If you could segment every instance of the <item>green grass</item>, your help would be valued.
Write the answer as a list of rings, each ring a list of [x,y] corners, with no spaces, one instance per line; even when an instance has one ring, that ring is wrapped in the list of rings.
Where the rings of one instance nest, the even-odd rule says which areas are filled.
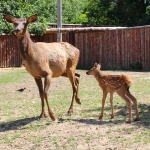
[[[77,70],[81,75],[79,91],[79,96],[81,100],[81,106],[75,103],[74,104],[74,111],[72,115],[68,117],[67,112],[71,103],[72,91],[71,85],[68,79],[62,77],[53,79],[48,94],[50,106],[55,114],[57,121],[54,122],[49,118],[46,103],[45,107],[47,118],[42,120],[37,119],[41,112],[41,101],[39,96],[38,89],[33,78],[23,69],[13,69],[6,72],[0,72],[0,145],[0,149],[8,149],[12,148],[17,149],[61,149],[81,149],[84,147],[85,150],[92,149],[133,149],[134,147],[145,148],[149,147],[150,136],[150,132],[149,128],[150,124],[150,91],[149,84],[150,86],[149,72],[122,72],[104,71],[105,73],[114,74],[125,74],[131,77],[133,81],[133,83],[130,89],[131,93],[136,97],[139,104],[139,111],[141,119],[140,121],[129,124],[125,124],[125,120],[128,116],[126,104],[117,94],[114,94],[114,107],[115,117],[114,119],[110,119],[111,110],[109,100],[109,94],[107,98],[104,112],[104,116],[101,122],[98,118],[100,114],[101,108],[102,91],[94,77],[85,75],[86,70]],[[26,91],[21,92],[16,91],[22,87],[26,87]],[[133,117],[135,114],[133,106]]]
[[[16,71],[12,70],[8,72],[3,72],[2,74],[0,71],[0,82],[1,80],[0,85],[4,85],[9,83],[20,82],[20,79],[21,81],[24,76],[25,78],[26,72],[25,70],[18,70]]]

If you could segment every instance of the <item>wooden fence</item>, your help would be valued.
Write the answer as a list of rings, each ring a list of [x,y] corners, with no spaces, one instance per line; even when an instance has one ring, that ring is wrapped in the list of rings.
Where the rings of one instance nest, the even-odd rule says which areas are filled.
[[[108,27],[97,27],[75,28],[63,28],[59,31],[55,28],[46,30],[44,36],[30,36],[34,42],[57,42],[57,33],[62,31],[63,37],[63,42],[69,42],[80,50],[80,57],[78,67],[83,69],[92,67],[95,62],[102,64],[102,68],[111,68],[120,69],[124,68],[128,69],[132,65],[136,64],[138,62],[143,65],[143,69],[150,69],[150,26],[143,26],[139,27],[122,28]],[[0,67],[16,67],[21,65],[22,61],[19,54],[16,37],[13,35],[0,35]]]

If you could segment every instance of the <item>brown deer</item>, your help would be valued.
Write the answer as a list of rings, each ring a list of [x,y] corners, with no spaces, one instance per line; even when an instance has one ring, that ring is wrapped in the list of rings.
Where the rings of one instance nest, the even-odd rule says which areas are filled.
[[[41,100],[42,110],[39,118],[43,118],[47,115],[45,115],[44,100],[45,99],[47,104],[49,115],[53,121],[54,119],[55,121],[55,116],[49,105],[48,99],[48,95],[47,94],[50,86],[51,80],[53,77],[57,77],[61,76],[68,77],[72,85],[73,92],[71,105],[68,111],[69,116],[73,113],[73,108],[74,98],[78,104],[81,104],[79,99],[78,96],[78,91],[80,74],[76,73],[75,74],[77,64],[79,59],[79,50],[73,46],[66,42],[59,42],[49,43],[39,42],[35,43],[31,41],[30,35],[27,28],[28,24],[36,21],[37,17],[37,14],[35,14],[26,19],[22,18],[15,18],[12,16],[8,15],[4,15],[4,17],[9,23],[13,23],[14,27],[14,34],[17,36],[20,53],[24,63],[24,65],[27,71],[33,76],[38,87]],[[44,86],[43,88],[42,78],[44,78]]]
[[[100,87],[101,87],[103,92],[102,105],[101,113],[99,117],[99,119],[102,119],[103,117],[103,113],[104,109],[105,101],[106,98],[108,93],[110,93],[110,97],[111,111],[111,118],[114,118],[113,103],[113,93],[116,92],[126,103],[128,108],[129,114],[129,119],[125,121],[127,122],[125,123],[131,123],[132,119],[131,108],[131,101],[132,101],[135,107],[136,114],[136,118],[134,118],[134,121],[138,121],[139,119],[139,115],[137,101],[135,97],[129,92],[129,88],[131,84],[131,79],[124,75],[106,75],[102,73],[100,69],[102,67],[99,64],[95,63],[93,68],[86,72],[87,75],[94,75],[94,76],[98,82]]]

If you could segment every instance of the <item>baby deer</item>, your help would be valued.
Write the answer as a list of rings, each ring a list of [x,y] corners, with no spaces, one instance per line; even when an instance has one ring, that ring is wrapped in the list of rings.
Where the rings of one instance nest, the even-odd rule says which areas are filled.
[[[120,96],[121,96],[123,100],[125,100],[126,103],[128,107],[129,115],[129,119],[125,121],[127,122],[125,123],[131,123],[132,119],[131,108],[131,101],[132,101],[135,107],[136,114],[136,118],[135,116],[134,121],[138,121],[139,119],[139,115],[137,101],[135,97],[129,92],[129,88],[131,84],[131,79],[124,75],[108,75],[102,74],[101,69],[100,71],[101,66],[99,64],[95,63],[93,68],[86,72],[87,75],[94,75],[99,84],[103,91],[102,106],[101,113],[99,117],[99,119],[102,119],[103,115],[105,100],[107,96],[108,93],[110,93],[110,99],[111,109],[112,111],[111,118],[114,118],[113,103],[113,93],[115,92]]]

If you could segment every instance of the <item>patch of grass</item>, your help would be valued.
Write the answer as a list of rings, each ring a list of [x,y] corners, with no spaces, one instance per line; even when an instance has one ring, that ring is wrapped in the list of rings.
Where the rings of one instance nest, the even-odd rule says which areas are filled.
[[[98,120],[101,110],[102,91],[94,77],[86,75],[86,70],[77,70],[77,72],[81,74],[79,90],[79,96],[81,100],[81,106],[74,102],[74,111],[72,115],[68,117],[67,112],[71,103],[72,93],[72,89],[69,79],[61,77],[52,79],[52,80],[48,95],[50,106],[56,117],[56,121],[54,122],[49,118],[46,102],[45,105],[45,111],[48,118],[37,120],[41,112],[41,101],[39,95],[38,89],[33,78],[23,69],[19,70],[14,69],[9,72],[0,72],[0,80],[3,80],[0,84],[0,149],[15,149],[16,145],[21,148],[32,149],[84,149],[134,149],[135,147],[146,148],[149,146],[150,134],[149,128],[150,122],[150,87],[149,89],[150,82],[149,73],[140,72],[103,71],[106,73],[111,74],[124,74],[129,76],[134,81],[130,89],[131,93],[137,98],[141,120],[137,122],[133,122],[132,124],[125,124],[125,121],[128,117],[128,110],[125,102],[116,94],[114,94],[114,106],[115,118],[110,120],[111,109],[108,94],[104,110],[104,116],[102,120]],[[22,93],[16,90],[23,87],[27,87]],[[135,115],[134,107],[132,104],[133,111],[132,112],[134,117]]]
[[[10,145],[17,139],[21,136],[19,135],[21,134],[15,133],[11,134],[8,135],[8,134],[1,135],[0,142],[0,144],[5,144]],[[3,143],[3,142],[4,142],[5,143]]]
[[[12,70],[8,72],[5,72],[1,73],[0,71],[0,82],[1,80],[0,85],[4,85],[10,83],[19,82],[24,76],[25,78],[26,72],[27,71],[20,69],[22,70],[18,70],[16,71]]]
[[[43,140],[44,142],[45,137],[38,136],[34,136],[30,135],[32,136],[27,137],[27,139],[30,143],[31,142],[37,146],[40,146],[40,144]]]

